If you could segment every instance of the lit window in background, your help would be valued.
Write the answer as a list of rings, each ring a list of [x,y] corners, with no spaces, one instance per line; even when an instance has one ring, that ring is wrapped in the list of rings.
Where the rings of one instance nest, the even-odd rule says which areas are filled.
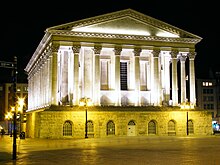
[[[203,86],[213,86],[212,82],[203,82]]]

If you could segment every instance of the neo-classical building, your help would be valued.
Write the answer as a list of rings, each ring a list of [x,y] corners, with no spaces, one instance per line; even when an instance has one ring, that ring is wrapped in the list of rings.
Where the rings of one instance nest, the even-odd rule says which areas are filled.
[[[190,134],[201,135],[212,134],[212,117],[210,112],[196,109],[195,74],[194,62],[196,55],[195,46],[203,38],[131,9],[128,9],[119,11],[56,26],[46,29],[45,34],[25,69],[28,74],[28,113],[26,134],[30,137],[47,138],[59,138],[68,137],[79,138],[84,137],[85,129],[89,137],[124,136],[173,135],[186,135]],[[89,98],[93,102],[93,107],[80,107],[79,104],[81,98]],[[195,107],[194,110],[184,110],[180,108],[180,104],[184,104],[189,101],[191,107]]]

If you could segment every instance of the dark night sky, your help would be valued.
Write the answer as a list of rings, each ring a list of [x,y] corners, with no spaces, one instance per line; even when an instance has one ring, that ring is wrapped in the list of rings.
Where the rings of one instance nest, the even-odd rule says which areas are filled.
[[[0,61],[13,61],[13,56],[18,56],[18,81],[23,82],[27,82],[27,76],[23,71],[42,38],[46,29],[46,28],[83,19],[108,13],[129,8],[136,10],[142,13],[165,22],[181,29],[199,36],[203,38],[201,42],[197,44],[196,49],[197,55],[195,61],[196,78],[207,78],[209,68],[220,69],[219,55],[218,51],[220,34],[219,29],[219,9],[216,1],[209,5],[207,1],[200,1],[196,4],[193,0],[178,1],[150,0],[139,0],[134,1],[128,0],[124,1],[105,0],[101,1],[88,1],[62,1],[49,3],[45,3],[31,1],[29,4],[26,2],[13,2],[9,1],[1,6],[0,15],[1,26],[0,27],[1,32],[0,41]],[[0,82],[11,82],[10,69],[0,68]]]

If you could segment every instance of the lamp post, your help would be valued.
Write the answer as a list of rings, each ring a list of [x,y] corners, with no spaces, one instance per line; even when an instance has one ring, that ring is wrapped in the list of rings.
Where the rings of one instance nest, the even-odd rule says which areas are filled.
[[[79,105],[82,106],[86,107],[85,108],[85,138],[88,138],[88,132],[87,117],[87,108],[88,106],[92,106],[92,102],[90,98],[83,97],[85,98],[81,98],[80,101]]]
[[[17,86],[16,88],[17,84],[17,58],[15,55],[14,60],[12,73],[13,81],[13,102],[15,109],[13,113],[13,153],[12,158],[14,161],[17,157],[16,153],[17,155],[16,147],[17,149],[16,142],[17,135],[16,122],[17,115],[16,112],[16,96],[17,88],[16,90]]]
[[[16,157],[17,151],[16,152],[17,147],[16,145],[17,131],[17,116],[18,112],[19,112],[23,109],[24,103],[24,98],[17,97],[16,99],[16,97],[13,99],[18,101],[15,101],[13,108],[12,106],[13,120],[13,155],[12,159],[16,159],[17,155]],[[21,132],[21,119],[18,119],[20,120],[20,128],[19,132]],[[20,113],[20,118],[21,118],[21,114]]]
[[[188,117],[189,113],[188,111],[191,109],[194,109],[194,105],[192,105],[188,102],[184,102],[186,103],[181,104],[181,109],[187,110],[186,113],[186,134],[188,137],[189,133],[189,121],[188,123],[189,118],[188,120],[189,116]]]

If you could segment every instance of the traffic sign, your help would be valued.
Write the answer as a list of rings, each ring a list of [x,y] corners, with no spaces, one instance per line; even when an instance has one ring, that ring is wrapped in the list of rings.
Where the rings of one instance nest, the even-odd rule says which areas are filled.
[[[7,68],[14,68],[14,66],[15,66],[13,62],[0,61],[0,67]]]

